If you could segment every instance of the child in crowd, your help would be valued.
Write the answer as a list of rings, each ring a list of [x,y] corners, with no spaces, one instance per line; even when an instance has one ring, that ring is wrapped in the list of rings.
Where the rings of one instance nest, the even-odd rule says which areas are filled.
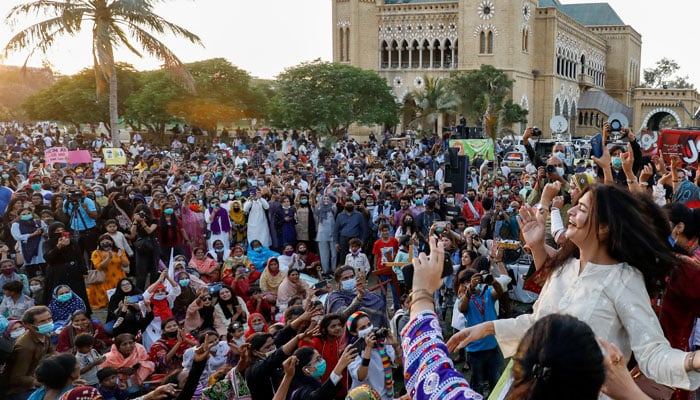
[[[105,356],[99,354],[99,352],[93,348],[95,339],[93,335],[88,333],[82,333],[75,337],[74,343],[76,350],[76,358],[81,369],[80,372],[80,378],[85,380],[87,386],[97,386],[99,382],[97,374],[98,372],[98,366],[106,360]]]
[[[31,292],[31,296],[34,301],[35,305],[40,305],[43,299],[43,295],[44,289],[43,290],[44,282],[42,277],[35,277],[29,280],[29,287]]]
[[[346,255],[345,264],[354,268],[358,277],[362,276],[367,277],[370,271],[371,266],[369,261],[367,257],[361,250],[363,243],[359,238],[354,238],[349,241],[349,245],[350,253]]]
[[[130,396],[128,391],[120,387],[118,383],[118,374],[115,368],[108,367],[97,371],[97,378],[99,382],[98,389],[104,400],[127,400]]]
[[[111,236],[115,243],[117,247],[123,249],[126,253],[129,258],[133,257],[134,253],[127,240],[124,234],[118,230],[118,224],[116,220],[112,219],[106,221],[105,226],[107,233]]]

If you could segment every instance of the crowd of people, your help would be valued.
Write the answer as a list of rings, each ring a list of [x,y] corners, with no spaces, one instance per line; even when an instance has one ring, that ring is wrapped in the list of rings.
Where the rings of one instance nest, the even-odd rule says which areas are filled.
[[[644,157],[631,131],[623,131],[624,144],[605,147],[601,157],[568,166],[565,146],[557,143],[546,157],[537,156],[531,144],[532,128],[522,134],[531,163],[520,173],[480,154],[469,161],[466,191],[458,193],[446,179],[448,137],[409,141],[344,139],[332,145],[308,132],[272,131],[203,145],[189,138],[161,148],[137,138],[124,147],[127,158],[124,165],[109,165],[98,159],[107,140],[71,138],[69,147],[91,151],[93,164],[44,164],[44,150],[62,141],[54,125],[2,124],[0,146],[8,154],[0,163],[0,365],[0,396],[4,399],[250,399],[254,400],[365,399],[599,399],[691,398],[700,384],[700,328],[700,216],[691,207],[700,200],[699,173],[676,157],[667,165],[662,156]],[[523,279],[527,289],[540,294],[530,313],[515,310],[509,292]],[[520,277],[508,264],[531,259],[530,271]]]

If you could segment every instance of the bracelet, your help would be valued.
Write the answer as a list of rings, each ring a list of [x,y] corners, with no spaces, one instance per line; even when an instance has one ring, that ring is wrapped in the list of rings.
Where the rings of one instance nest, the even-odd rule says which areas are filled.
[[[639,185],[642,186],[647,186],[650,184],[647,182],[639,182]]]
[[[427,299],[433,304],[434,304],[434,294],[430,293],[428,290],[424,289],[419,289],[411,293],[410,298],[410,302],[409,309],[419,301]]]
[[[633,184],[638,183],[638,181],[635,177],[634,179],[627,179],[626,182],[628,184]]]
[[[361,365],[361,366],[368,367],[370,364],[371,358],[362,358]]]
[[[694,359],[697,352],[698,351],[694,351],[689,354],[689,360],[686,366],[686,370],[689,371],[691,371],[700,372],[700,369],[695,368],[694,365]]]

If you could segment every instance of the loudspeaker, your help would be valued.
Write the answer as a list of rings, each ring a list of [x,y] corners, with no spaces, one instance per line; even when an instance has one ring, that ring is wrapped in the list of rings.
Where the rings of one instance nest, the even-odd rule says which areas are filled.
[[[457,158],[457,165],[451,164],[445,168],[445,182],[452,184],[451,188],[454,193],[465,193],[467,189],[467,177],[469,161],[468,160],[468,156],[464,155],[459,155]]]

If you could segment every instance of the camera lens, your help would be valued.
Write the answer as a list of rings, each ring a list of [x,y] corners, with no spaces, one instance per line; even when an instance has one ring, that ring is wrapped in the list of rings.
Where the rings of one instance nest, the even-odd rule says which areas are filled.
[[[556,172],[556,168],[552,165],[547,165],[545,169],[547,173],[552,173]]]

